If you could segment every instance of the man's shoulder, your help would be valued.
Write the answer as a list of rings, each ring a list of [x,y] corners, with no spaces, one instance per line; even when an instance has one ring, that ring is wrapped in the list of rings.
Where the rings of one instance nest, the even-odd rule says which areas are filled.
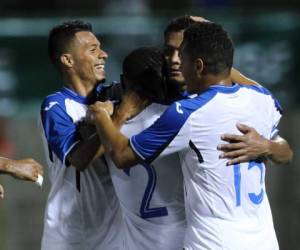
[[[241,89],[244,89],[255,92],[253,93],[256,94],[260,94],[264,95],[266,99],[269,99],[270,103],[270,105],[274,105],[279,112],[282,113],[283,113],[283,110],[280,103],[276,97],[275,99],[275,97],[270,90],[258,84],[256,85],[240,85]]]
[[[64,105],[64,104],[66,97],[59,91],[56,92],[51,94],[45,97],[43,101],[42,102],[41,107],[41,111],[48,111],[54,108],[58,107],[62,108]]]

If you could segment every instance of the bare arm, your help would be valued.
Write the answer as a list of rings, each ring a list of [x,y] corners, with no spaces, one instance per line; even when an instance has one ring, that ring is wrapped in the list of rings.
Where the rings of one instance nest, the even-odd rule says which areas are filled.
[[[105,151],[105,147],[101,144],[101,140],[96,132],[95,126],[90,124],[84,124],[81,126],[79,126],[80,133],[83,140],[77,145],[74,148],[70,153],[67,158],[71,164],[75,166],[79,171],[83,171],[89,164],[89,163],[103,155]],[[133,92],[127,92],[123,97],[121,105],[114,111],[114,106],[109,102],[104,106],[108,109],[111,115],[113,113],[111,120],[115,129],[119,130],[124,123],[128,118],[133,116],[140,112],[143,106],[143,103],[139,96]],[[98,128],[103,125],[98,124]],[[105,114],[101,114],[106,117],[106,112]]]
[[[225,141],[229,142],[229,144],[222,144],[218,146],[219,151],[220,150],[224,152],[219,156],[222,158],[228,158],[228,165],[244,162],[262,157],[266,157],[271,160],[277,163],[287,163],[291,161],[293,156],[293,153],[287,141],[280,136],[276,136],[274,139],[270,140],[264,138],[259,135],[254,128],[242,124],[238,124],[237,128],[244,134],[242,135],[224,134],[221,138]]]
[[[237,70],[234,68],[232,68],[230,76],[231,76],[231,81],[234,82],[243,84],[248,85],[260,85],[257,82],[247,77],[242,74]]]
[[[91,120],[93,120],[96,126],[98,134],[103,144],[105,151],[109,153],[113,161],[118,168],[127,168],[137,164],[139,161],[139,157],[134,153],[129,144],[128,138],[122,134],[119,130],[114,124],[110,116],[111,112],[109,112],[107,106],[108,102],[104,103],[96,102],[95,104],[90,106],[89,112],[92,117]]]
[[[33,181],[34,183],[37,179],[39,175],[43,175],[43,171],[42,167],[39,163],[32,159],[13,160],[11,159],[0,157],[0,174],[6,174],[10,175],[15,178],[22,180]]]
[[[67,156],[67,161],[72,165],[79,171],[83,171],[88,167],[89,163],[93,161],[96,157],[96,153],[98,152],[100,145],[100,141],[98,135],[95,133],[90,136],[86,139],[81,141],[77,144],[74,147]]]

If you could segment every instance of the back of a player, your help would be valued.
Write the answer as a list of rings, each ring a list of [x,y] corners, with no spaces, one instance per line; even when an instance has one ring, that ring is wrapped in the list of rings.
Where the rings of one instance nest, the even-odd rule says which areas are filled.
[[[226,166],[226,159],[219,159],[220,152],[216,148],[221,142],[220,138],[223,133],[240,133],[236,128],[237,121],[255,128],[264,138],[271,138],[276,131],[275,129],[281,116],[275,101],[265,89],[258,87],[243,87],[238,84],[231,87],[213,86],[208,91],[192,100],[180,102],[184,113],[186,102],[193,102],[194,106],[206,100],[204,104],[189,116],[188,121],[191,126],[190,147],[180,153],[182,162],[184,162],[183,168],[186,190],[186,208],[188,227],[185,239],[185,249],[229,249],[233,250],[250,249],[272,250],[279,249],[273,225],[271,212],[265,186],[265,176],[266,168],[262,161],[253,161],[232,166]]]
[[[123,233],[125,244],[125,249],[130,250],[150,250],[154,249],[159,250],[181,250],[183,245],[183,239],[186,226],[185,221],[185,217],[183,195],[183,179],[178,154],[174,154],[163,158],[151,165],[138,165],[127,170],[121,170],[116,168],[111,159],[107,158],[113,183],[121,205],[125,227]],[[141,131],[152,124],[167,107],[159,104],[151,104],[137,116],[130,120],[122,127],[121,132],[129,136]]]

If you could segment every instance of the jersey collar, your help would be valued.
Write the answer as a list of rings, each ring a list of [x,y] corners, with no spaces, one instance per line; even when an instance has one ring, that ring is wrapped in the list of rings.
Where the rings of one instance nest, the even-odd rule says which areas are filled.
[[[77,102],[81,103],[82,104],[87,104],[85,105],[91,104],[91,99],[87,97],[84,97],[80,95],[74,91],[66,87],[63,87],[61,91],[63,94],[69,97]]]
[[[218,84],[210,86],[209,89],[213,89],[217,91],[218,92],[224,93],[227,94],[233,93],[237,92],[240,88],[240,85],[235,83],[232,83],[234,84],[230,86],[220,85]]]

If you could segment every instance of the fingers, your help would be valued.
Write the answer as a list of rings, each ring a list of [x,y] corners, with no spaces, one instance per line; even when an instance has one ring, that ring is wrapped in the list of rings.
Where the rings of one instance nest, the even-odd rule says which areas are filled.
[[[43,168],[40,164],[36,162],[37,170],[39,175],[43,176],[44,174]]]
[[[190,18],[196,22],[208,22],[210,21],[200,16],[190,16]]]
[[[250,160],[245,156],[240,156],[235,158],[234,158],[227,161],[226,166],[228,166],[240,163],[247,162]]]
[[[221,137],[221,138],[223,141],[232,142],[242,142],[246,139],[245,138],[243,135],[227,134],[223,134]]]
[[[95,116],[95,112],[96,113],[100,111],[105,111],[110,117],[113,113],[114,109],[113,103],[111,101],[101,102],[98,101],[96,102],[92,105],[89,106],[89,112],[93,113]]]
[[[219,158],[226,158],[231,159],[236,158],[242,156],[246,156],[247,151],[244,149],[239,149],[241,150],[237,150],[228,152],[223,152],[225,153],[220,154]],[[250,159],[247,156],[248,160]]]
[[[28,164],[31,165],[32,168],[35,176],[37,179],[38,174],[41,175],[43,175],[44,174],[42,165],[38,163],[38,162],[31,158],[28,158],[24,160],[27,161]]]
[[[245,145],[243,142],[239,142],[241,143],[233,143],[225,144],[221,144],[217,146],[217,149],[225,152],[235,150],[240,149],[246,146]]]
[[[243,132],[241,133],[245,134],[251,131],[252,129],[253,128],[241,123],[237,123],[236,126],[240,132]]]

